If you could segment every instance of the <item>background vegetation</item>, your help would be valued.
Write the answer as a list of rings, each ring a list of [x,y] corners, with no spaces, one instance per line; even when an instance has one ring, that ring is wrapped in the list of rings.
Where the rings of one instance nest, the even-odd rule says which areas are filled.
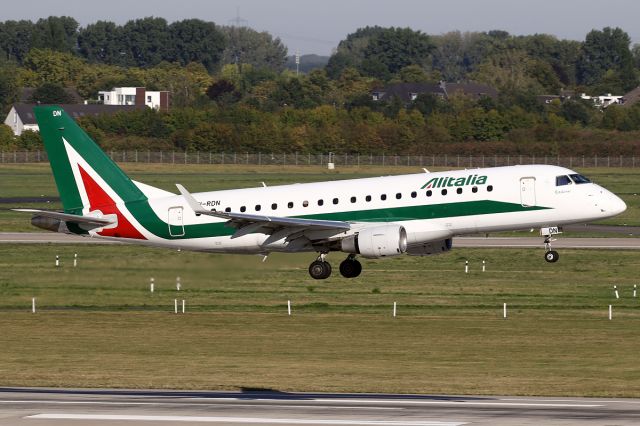
[[[248,28],[226,27],[196,19],[173,22],[151,17],[129,21],[124,26],[102,20],[82,28],[72,17],[51,17],[36,21],[0,21],[0,102],[5,112],[18,97],[20,87],[38,87],[48,101],[64,102],[62,87],[75,88],[84,99],[95,99],[98,91],[118,86],[137,86],[171,91],[171,112],[144,111],[101,118],[86,118],[81,121],[105,148],[202,150],[207,151],[251,151],[427,154],[434,153],[533,154],[640,155],[640,105],[628,108],[613,106],[601,110],[575,96],[583,92],[593,95],[609,93],[623,95],[639,83],[640,45],[631,46],[628,34],[618,27],[589,31],[584,41],[562,40],[550,35],[515,36],[499,31],[431,35],[408,28],[365,27],[347,36],[326,63],[313,57],[300,76],[287,68],[287,49],[278,38]],[[497,99],[454,96],[447,100],[425,94],[407,106],[397,100],[373,102],[370,90],[395,82],[475,81],[493,86],[501,93]],[[6,129],[0,130],[0,149],[33,149],[39,146],[38,136],[30,134],[15,139]],[[560,93],[570,89],[575,95],[569,101],[538,102],[536,95]]]

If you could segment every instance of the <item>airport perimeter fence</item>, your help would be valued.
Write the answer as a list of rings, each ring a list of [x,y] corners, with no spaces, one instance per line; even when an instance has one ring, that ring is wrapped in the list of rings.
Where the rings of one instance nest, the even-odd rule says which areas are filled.
[[[137,151],[110,151],[106,153],[116,162],[127,163],[179,164],[243,165],[271,165],[326,166],[329,162],[337,166],[388,166],[473,168],[535,164],[546,164],[563,166],[568,168],[609,167],[640,167],[640,158],[621,156],[545,156],[523,155],[432,155],[411,156],[405,155],[324,154],[311,154],[237,153]],[[45,151],[18,151],[4,152],[0,153],[0,164],[15,163],[13,164],[47,162],[48,158]]]

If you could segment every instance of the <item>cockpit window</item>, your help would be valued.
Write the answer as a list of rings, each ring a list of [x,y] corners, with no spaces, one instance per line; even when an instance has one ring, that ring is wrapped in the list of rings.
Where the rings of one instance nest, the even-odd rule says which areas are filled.
[[[570,177],[576,184],[580,184],[591,183],[591,181],[586,177],[582,175],[578,174],[571,174]]]
[[[556,186],[563,186],[572,184],[572,182],[568,175],[562,175],[556,177]]]

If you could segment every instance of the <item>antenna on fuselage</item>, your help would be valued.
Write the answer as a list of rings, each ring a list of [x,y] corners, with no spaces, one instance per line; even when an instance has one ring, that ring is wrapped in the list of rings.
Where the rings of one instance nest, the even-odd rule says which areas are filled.
[[[427,169],[425,167],[424,169],[423,167],[424,172],[428,174],[429,173],[431,172]]]

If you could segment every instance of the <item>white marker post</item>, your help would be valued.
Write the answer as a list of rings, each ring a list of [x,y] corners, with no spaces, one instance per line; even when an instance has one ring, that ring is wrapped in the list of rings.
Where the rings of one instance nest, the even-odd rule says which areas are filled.
[[[397,311],[397,302],[394,301],[393,308],[393,317],[396,317]]]
[[[616,299],[619,299],[619,293],[616,285],[614,285],[614,291]]]
[[[178,277],[176,277],[176,290],[179,291],[181,290],[181,279],[178,275]]]
[[[36,298],[34,298],[36,297],[32,298],[32,313],[35,313],[36,311]]]
[[[77,253],[74,253],[73,267],[77,267],[77,261],[78,257]]]
[[[178,303],[177,299],[174,299],[174,313],[177,314],[178,312]]]
[[[609,320],[612,320],[612,305],[609,305]]]
[[[150,278],[150,292],[153,293],[154,291],[154,278],[152,278],[154,277]]]
[[[465,273],[468,274],[469,270],[468,261],[469,260],[465,261]]]
[[[636,298],[637,294],[637,285],[634,284],[633,297]]]
[[[288,311],[288,315],[291,316],[291,302],[289,299],[287,302]]]
[[[503,318],[506,319],[507,317],[507,303],[503,303]]]
[[[184,315],[185,311],[185,301],[183,298],[182,303],[182,312]]]
[[[56,255],[55,262],[55,266],[58,267],[60,266],[59,257],[59,255]]]
[[[482,272],[485,272],[486,270],[486,263],[484,259],[482,262]]]

